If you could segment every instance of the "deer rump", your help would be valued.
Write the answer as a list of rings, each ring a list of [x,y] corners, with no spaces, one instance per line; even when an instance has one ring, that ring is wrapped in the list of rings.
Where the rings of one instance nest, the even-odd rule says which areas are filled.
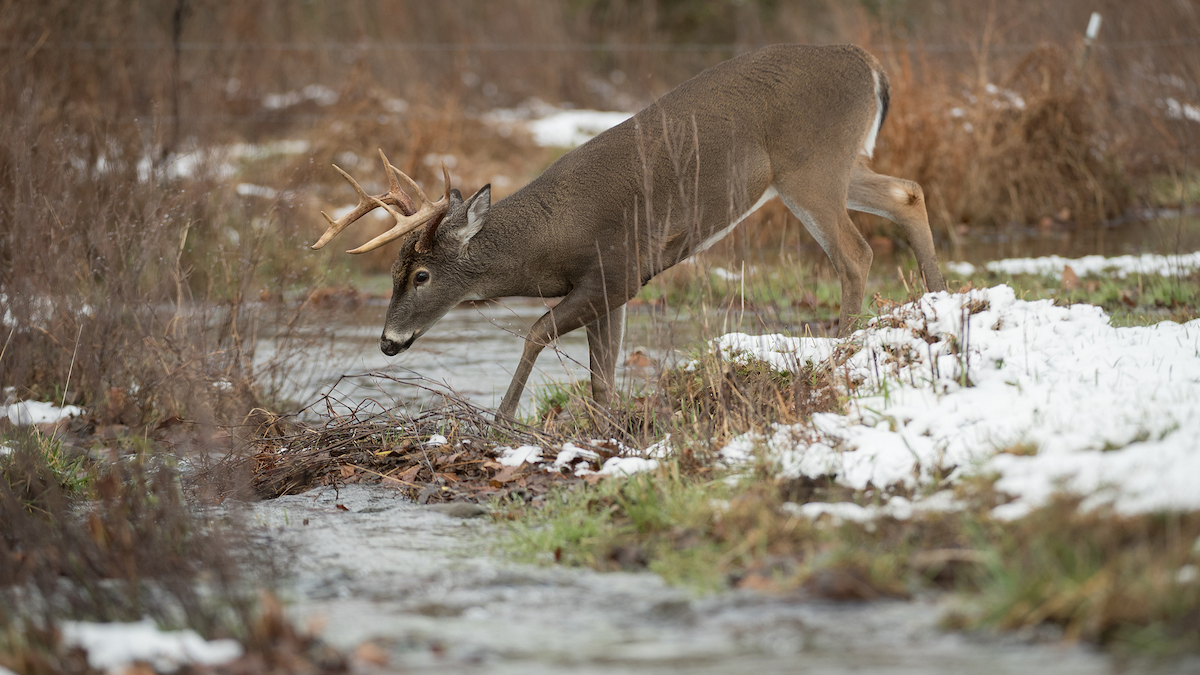
[[[536,321],[526,337],[523,354],[496,414],[512,418],[538,353],[558,336],[584,326],[588,334],[592,395],[603,406],[612,399],[626,304],[657,273],[713,245],[756,209],[777,194],[828,254],[841,281],[840,335],[849,334],[861,309],[865,282],[872,260],[871,249],[850,219],[846,208],[881,215],[899,224],[908,236],[929,291],[945,290],[919,184],[874,173],[867,166],[889,105],[888,81],[877,60],[859,47],[774,45],[732,59],[696,75],[632,117],[561,157],[528,185],[493,205],[489,185],[467,198],[451,188],[447,171],[442,199],[432,203],[417,185],[382,156],[390,190],[372,197],[339,168],[361,198],[357,209],[336,221],[326,215],[330,227],[312,248],[319,248],[368,211],[382,206],[395,218],[396,226],[350,253],[360,253],[404,238],[393,272],[393,292],[379,346],[389,356],[403,351],[459,302],[510,296],[559,297],[563,300]]]

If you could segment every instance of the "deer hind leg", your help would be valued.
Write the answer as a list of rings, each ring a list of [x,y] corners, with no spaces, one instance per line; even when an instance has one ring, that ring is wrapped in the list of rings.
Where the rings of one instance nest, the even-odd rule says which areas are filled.
[[[850,334],[856,325],[861,313],[866,281],[873,257],[872,250],[849,216],[841,201],[811,196],[831,193],[827,191],[814,190],[812,186],[781,185],[779,191],[785,204],[823,248],[829,257],[839,277],[841,288],[841,303],[838,334],[843,337]],[[844,189],[833,194],[845,194]]]
[[[918,183],[875,173],[859,161],[851,174],[847,203],[849,209],[881,216],[894,222],[901,226],[917,258],[928,291],[945,291],[945,283],[939,268],[922,190]]]
[[[622,305],[602,315],[586,326],[589,346],[592,397],[601,406],[608,406],[616,387],[615,369],[621,352],[626,306]]]

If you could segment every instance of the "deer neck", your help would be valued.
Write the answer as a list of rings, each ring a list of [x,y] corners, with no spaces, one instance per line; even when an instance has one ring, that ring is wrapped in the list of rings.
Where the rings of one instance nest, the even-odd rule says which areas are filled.
[[[564,265],[564,251],[560,239],[559,207],[546,199],[546,193],[532,190],[527,187],[493,205],[489,211],[485,225],[472,239],[467,247],[468,267],[475,272],[474,299],[486,299],[510,296],[541,297],[558,297],[569,291],[568,272]]]

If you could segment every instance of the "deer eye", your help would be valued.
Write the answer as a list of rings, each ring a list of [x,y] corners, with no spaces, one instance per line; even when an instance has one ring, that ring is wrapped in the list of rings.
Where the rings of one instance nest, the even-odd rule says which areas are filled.
[[[415,273],[413,277],[414,285],[422,285],[429,281],[430,276],[428,272],[424,270],[420,270]]]

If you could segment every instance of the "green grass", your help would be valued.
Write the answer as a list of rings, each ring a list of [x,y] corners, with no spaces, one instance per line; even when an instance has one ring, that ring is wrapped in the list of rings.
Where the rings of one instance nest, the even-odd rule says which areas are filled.
[[[670,582],[703,591],[715,590],[724,587],[717,543],[700,535],[712,520],[714,505],[729,489],[720,483],[684,480],[668,467],[653,475],[641,474],[625,480],[604,481],[593,488],[551,493],[541,508],[526,511],[524,505],[508,505],[518,517],[507,547],[519,558],[534,560],[551,560],[568,565],[610,570],[647,568],[661,575]]]
[[[512,523],[504,546],[517,558],[604,570],[648,570],[699,594],[737,587],[779,592],[800,588],[817,597],[854,600],[904,597],[941,590],[969,597],[971,611],[946,617],[948,626],[1010,630],[1046,624],[1058,626],[1065,637],[1102,644],[1115,651],[1142,654],[1171,654],[1200,651],[1200,626],[1195,621],[1200,602],[1200,584],[1179,572],[1200,563],[1200,553],[1192,548],[1200,532],[1200,517],[1194,515],[1123,518],[1104,512],[1079,512],[1077,500],[1059,500],[1014,523],[995,521],[988,515],[995,499],[989,480],[958,488],[969,505],[960,512],[919,514],[906,522],[883,517],[867,524],[811,520],[795,515],[782,505],[798,487],[790,481],[767,478],[761,466],[735,478],[725,471],[691,476],[670,463],[656,472],[550,494],[541,508],[516,503],[496,505]],[[880,495],[845,490],[813,491],[802,501],[845,500],[865,504],[877,503]]]
[[[1110,323],[1115,326],[1145,326],[1168,320],[1182,323],[1200,317],[1200,274],[1181,277],[1167,277],[1156,275],[1132,275],[1123,279],[1105,276],[1083,277],[1075,287],[1065,287],[1062,281],[1048,276],[1026,275],[1003,275],[984,272],[971,276],[966,282],[976,287],[987,287],[1005,283],[1017,290],[1018,297],[1027,300],[1052,299],[1057,305],[1090,304],[1101,307],[1111,318]]]
[[[28,452],[36,458],[36,462],[44,467],[60,489],[68,495],[86,496],[95,476],[95,466],[88,461],[86,453],[68,448],[58,433],[44,433],[35,426],[14,428],[0,437],[0,444],[11,449],[10,453],[0,458],[0,478],[14,485],[27,480],[14,467],[13,459],[17,452]]]

